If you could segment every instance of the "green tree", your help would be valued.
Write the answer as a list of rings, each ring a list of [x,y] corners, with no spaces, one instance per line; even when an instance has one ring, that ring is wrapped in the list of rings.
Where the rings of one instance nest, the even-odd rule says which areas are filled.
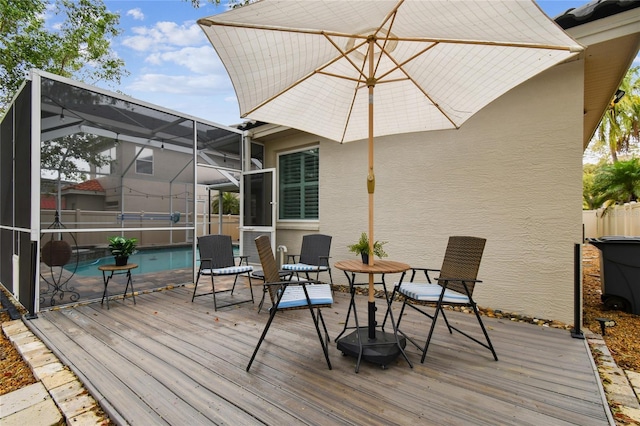
[[[602,207],[606,200],[606,196],[601,192],[597,190],[595,185],[596,177],[602,165],[586,164],[583,167],[583,209],[588,210],[593,210]]]
[[[602,166],[595,176],[593,186],[595,193],[600,194],[604,200],[614,203],[624,203],[637,200],[640,195],[640,159],[636,158],[632,158],[631,160],[619,161],[612,164],[607,164]]]
[[[108,11],[102,0],[56,0],[52,3],[46,0],[0,0],[0,113],[3,113],[30,70],[36,68],[66,77],[71,77],[91,84],[100,81],[112,82],[118,84],[123,76],[127,75],[123,61],[112,52],[110,41],[122,32],[118,27],[119,15]],[[55,25],[47,25],[45,19],[48,15],[52,19],[62,19]]]
[[[239,214],[240,208],[240,201],[235,193],[227,192],[222,192],[222,204],[223,214]],[[219,198],[216,198],[212,203],[212,213],[214,214],[218,213],[219,209]]]
[[[594,137],[594,150],[605,148],[609,151],[611,158],[614,163],[618,161],[618,154],[631,152],[633,148],[637,146],[640,139],[640,67],[636,66],[629,69],[619,89],[625,93],[616,103],[612,102],[603,117]]]

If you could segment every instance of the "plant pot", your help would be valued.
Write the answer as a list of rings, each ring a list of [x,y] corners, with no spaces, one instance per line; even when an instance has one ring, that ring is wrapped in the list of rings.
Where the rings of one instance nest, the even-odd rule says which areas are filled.
[[[369,254],[363,253],[361,253],[362,263],[364,264],[368,264],[369,262]]]
[[[50,240],[42,247],[41,254],[42,260],[48,267],[57,266],[63,266],[67,264],[71,258],[72,252],[71,245],[67,241],[61,240]]]
[[[128,256],[126,257],[115,257],[115,265],[118,266],[123,266],[127,265],[128,261]]]

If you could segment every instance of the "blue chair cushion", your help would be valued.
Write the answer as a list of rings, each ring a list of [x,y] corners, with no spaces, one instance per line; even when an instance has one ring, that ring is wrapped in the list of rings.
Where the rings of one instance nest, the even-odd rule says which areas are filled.
[[[442,286],[435,284],[409,282],[405,283],[403,282],[398,291],[402,294],[410,298],[421,301],[429,302],[437,302],[443,290]],[[443,302],[447,303],[468,304],[469,300],[468,296],[458,292],[448,289],[446,289],[443,299]]]
[[[280,309],[307,306],[307,300],[302,285],[289,284],[286,288],[278,306]],[[333,303],[332,292],[329,284],[305,284],[312,305],[331,304]]]
[[[238,266],[222,268],[210,269],[203,269],[199,272],[204,275],[233,275],[253,271],[253,267],[251,266],[241,265],[243,266]]]
[[[300,263],[294,264],[286,264],[282,265],[282,269],[287,270],[298,272],[306,272],[325,271],[328,269],[326,266],[322,266],[312,265]]]

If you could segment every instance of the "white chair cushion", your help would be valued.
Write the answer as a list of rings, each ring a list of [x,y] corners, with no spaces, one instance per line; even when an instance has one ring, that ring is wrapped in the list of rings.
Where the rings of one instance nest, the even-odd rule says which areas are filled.
[[[403,282],[399,289],[400,293],[410,298],[421,301],[437,302],[442,292],[442,286],[436,284],[407,282]],[[449,289],[446,289],[442,302],[448,303],[469,304],[469,297],[463,294]]]
[[[242,266],[238,266],[222,268],[210,269],[203,269],[199,272],[204,275],[232,275],[247,272],[253,271],[253,267],[244,265]]]
[[[282,265],[282,270],[288,270],[298,272],[305,272],[326,271],[328,267],[324,266],[311,265],[300,263],[294,264],[286,264]]]
[[[292,308],[296,307],[307,306],[307,300],[302,285],[292,285],[287,286],[277,308]],[[327,304],[332,304],[333,302],[331,287],[327,284],[307,284],[306,287],[312,305]]]

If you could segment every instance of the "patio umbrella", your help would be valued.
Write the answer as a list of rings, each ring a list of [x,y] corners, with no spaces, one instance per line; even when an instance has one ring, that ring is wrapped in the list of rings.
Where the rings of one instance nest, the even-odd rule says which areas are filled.
[[[457,128],[486,105],[529,78],[577,54],[583,49],[542,12],[533,1],[515,0],[264,0],[198,21],[227,69],[237,94],[241,116],[291,127],[341,142],[368,139],[369,242],[373,245],[374,136]],[[373,303],[373,276],[369,276],[369,301]]]

